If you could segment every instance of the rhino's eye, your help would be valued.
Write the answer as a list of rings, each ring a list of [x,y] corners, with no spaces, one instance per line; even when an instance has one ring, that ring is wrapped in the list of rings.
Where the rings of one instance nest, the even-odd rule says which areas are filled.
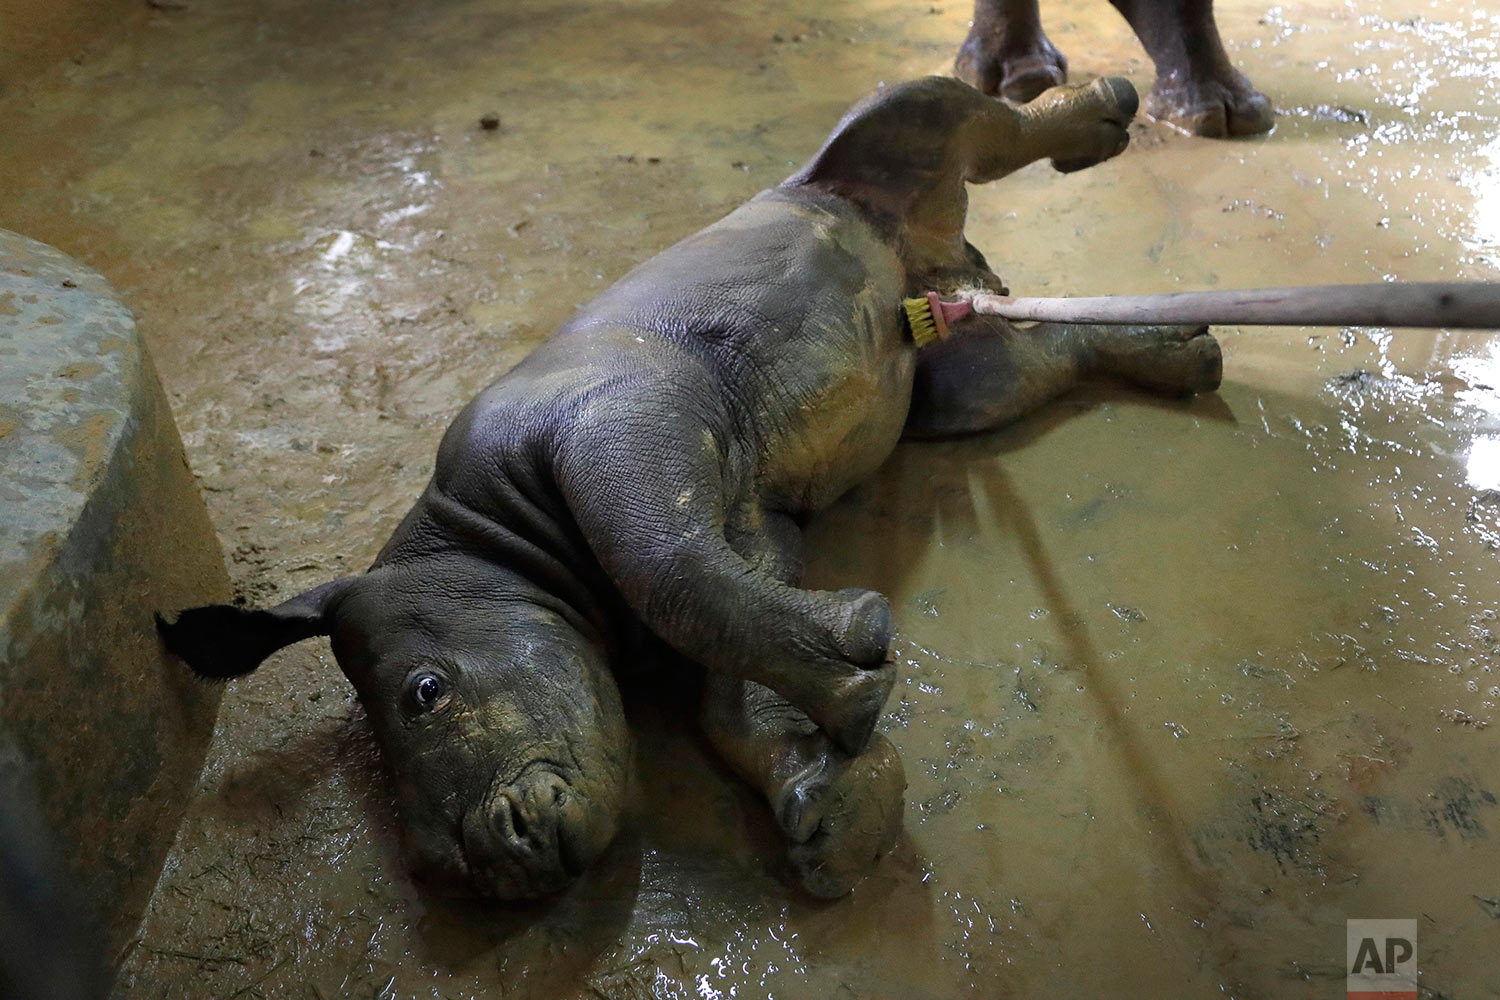
[[[442,678],[435,674],[429,673],[422,673],[415,678],[410,688],[412,705],[419,711],[429,711],[439,702],[446,690],[446,686]]]

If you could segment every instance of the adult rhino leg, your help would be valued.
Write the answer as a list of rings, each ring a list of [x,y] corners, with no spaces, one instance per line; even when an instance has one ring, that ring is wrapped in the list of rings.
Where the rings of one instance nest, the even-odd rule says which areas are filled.
[[[1042,31],[1037,0],[975,0],[972,26],[956,58],[955,72],[958,77],[988,95],[998,95],[1017,102],[1030,101],[1049,88],[1061,85],[1066,81],[1067,60]]]
[[[993,316],[972,316],[955,324],[953,336],[921,349],[905,433],[911,437],[939,437],[993,429],[1010,424],[1091,377],[1115,378],[1154,392],[1179,395],[1216,389],[1222,377],[1222,360],[1219,346],[1206,327],[1077,325],[1049,323],[1020,327]]]
[[[813,591],[791,586],[749,563],[729,542],[726,533],[725,471],[731,464],[724,447],[707,424],[683,415],[688,407],[664,398],[659,387],[643,399],[614,394],[597,422],[582,416],[559,455],[556,471],[559,486],[578,525],[606,573],[641,620],[678,652],[711,670],[766,685],[800,708],[843,749],[852,753],[863,749],[894,683],[895,671],[886,661],[891,628],[890,608],[882,596],[869,590]]]
[[[900,832],[906,781],[900,755],[882,735],[874,734],[859,754],[844,753],[803,713],[773,691],[757,683],[711,674],[706,685],[700,720],[707,738],[734,771],[765,796],[778,823],[790,841],[789,857],[803,887],[813,895],[830,899],[847,893],[876,861],[891,850]]]
[[[1147,105],[1148,114],[1173,123],[1194,134],[1216,138],[1256,134],[1268,131],[1274,124],[1275,113],[1271,103],[1230,63],[1214,19],[1211,0],[1110,0],[1132,28],[1156,66],[1157,77]]]

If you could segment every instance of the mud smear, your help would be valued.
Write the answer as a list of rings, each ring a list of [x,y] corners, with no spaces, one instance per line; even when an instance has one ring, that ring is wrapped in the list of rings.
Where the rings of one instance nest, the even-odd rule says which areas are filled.
[[[120,980],[127,996],[924,997],[1066,995],[1305,997],[1338,990],[1346,917],[1418,917],[1424,986],[1449,997],[1500,995],[1493,955],[1497,768],[1500,346],[1476,333],[1278,329],[1222,330],[1228,380],[1221,396],[1174,406],[1102,391],[1077,395],[1013,432],[954,443],[909,446],[816,526],[813,584],[878,586],[894,601],[903,678],[882,728],[903,753],[910,782],[905,842],[849,899],[825,906],[796,895],[765,807],[707,756],[680,703],[642,691],[633,698],[639,785],[625,833],[587,882],[551,906],[518,911],[429,900],[405,878],[379,762],[325,646],[305,643],[229,689],[202,788]],[[804,5],[331,2],[188,2],[136,12],[67,60],[0,95],[0,223],[78,255],[123,289],[150,340],[241,597],[266,602],[365,565],[424,483],[441,430],[465,400],[628,268],[789,173],[851,102],[879,82],[943,69],[965,32],[966,6],[882,0]],[[1252,5],[1234,0],[1217,11],[1234,58],[1283,111],[1263,141],[1208,143],[1142,122],[1121,159],[1065,178],[1039,164],[972,196],[969,236],[1018,294],[1108,293],[1364,280],[1495,278],[1500,236],[1495,14],[1471,2]],[[1150,71],[1122,21],[1102,2],[1049,5],[1043,19],[1076,76],[1123,72],[1145,89]]]

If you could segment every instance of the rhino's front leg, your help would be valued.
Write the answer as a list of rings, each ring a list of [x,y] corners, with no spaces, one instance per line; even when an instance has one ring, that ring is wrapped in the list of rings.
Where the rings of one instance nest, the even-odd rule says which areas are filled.
[[[885,738],[875,733],[861,752],[853,756],[839,749],[807,716],[771,690],[753,682],[717,675],[708,677],[701,716],[704,732],[719,754],[745,780],[765,796],[778,823],[790,841],[789,857],[805,890],[818,897],[831,898],[847,893],[894,844],[901,828],[906,780],[900,755]]]
[[[904,803],[905,776],[900,756],[885,738],[874,734],[861,752],[852,756],[838,748],[806,715],[768,687],[716,673],[707,677],[700,719],[706,737],[735,772],[763,795],[790,843],[788,856],[804,888],[811,894],[828,899],[845,894],[893,846],[900,829]],[[799,581],[802,567],[802,530],[788,516],[754,506],[731,519],[730,544],[757,570],[790,585]]]
[[[894,683],[894,667],[885,661],[892,627],[889,606],[881,595],[868,590],[812,591],[790,586],[750,564],[726,539],[726,471],[734,464],[714,428],[728,421],[692,415],[716,396],[710,386],[696,393],[684,377],[610,395],[607,408],[578,418],[560,452],[555,472],[565,500],[600,564],[644,623],[676,650],[710,670],[758,682],[780,693],[822,727],[838,746],[853,754],[864,747]]]
[[[906,432],[911,437],[939,437],[993,429],[1012,423],[1091,377],[1115,378],[1158,393],[1180,395],[1216,390],[1222,378],[1222,358],[1218,343],[1203,327],[1078,325],[1041,323],[1021,328],[994,316],[972,316],[954,324],[954,336],[924,348],[919,356]]]

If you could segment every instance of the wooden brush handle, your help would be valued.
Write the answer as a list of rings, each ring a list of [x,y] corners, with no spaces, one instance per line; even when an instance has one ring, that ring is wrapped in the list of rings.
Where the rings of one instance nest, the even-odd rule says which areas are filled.
[[[1500,283],[1389,283],[1382,283],[1070,298],[1028,298],[979,294],[971,301],[974,311],[1012,319],[1087,324],[1170,324],[1327,326],[1365,326],[1433,328],[1500,329]]]

